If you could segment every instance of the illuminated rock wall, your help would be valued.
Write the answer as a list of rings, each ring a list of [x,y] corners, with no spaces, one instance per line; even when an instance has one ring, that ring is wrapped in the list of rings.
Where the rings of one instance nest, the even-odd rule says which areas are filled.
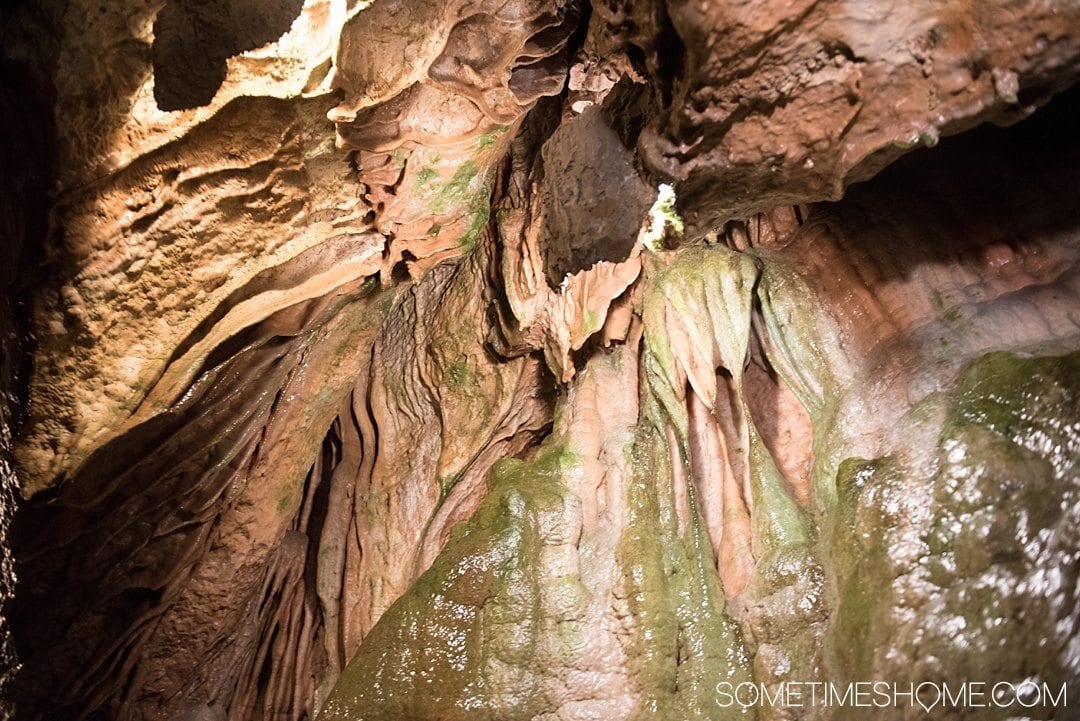
[[[940,3],[537,2],[522,0],[95,3],[38,1],[12,5],[0,23],[10,88],[2,206],[14,250],[5,258],[0,476],[11,491],[10,454],[24,501],[10,533],[20,581],[9,615],[22,668],[12,691],[25,719],[723,719],[747,716],[716,701],[718,682],[1034,680],[1057,685],[1080,677],[1078,565],[1080,226],[1071,216],[1080,169],[1076,92],[1063,92],[1080,76],[1080,11],[1072,2]],[[843,719],[848,710],[757,708],[758,719]],[[882,711],[882,718],[923,718],[911,708]]]

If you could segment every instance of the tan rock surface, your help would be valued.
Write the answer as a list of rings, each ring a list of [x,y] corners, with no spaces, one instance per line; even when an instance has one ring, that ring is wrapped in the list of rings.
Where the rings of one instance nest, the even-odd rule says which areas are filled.
[[[1074,2],[597,2],[486,0],[279,1],[254,14],[251,1],[108,4],[41,1],[0,16],[4,53],[40,91],[57,163],[44,240],[22,227],[19,273],[5,271],[0,291],[28,304],[34,343],[4,344],[28,359],[26,421],[13,449],[25,504],[13,533],[24,581],[12,613],[23,670],[17,691],[26,719],[312,719],[529,719],[732,718],[715,704],[716,680],[842,679],[860,664],[886,676],[966,674],[988,657],[1001,674],[1031,670],[1050,682],[1080,672],[1075,586],[1075,410],[1068,380],[1080,340],[1080,234],[1070,212],[1079,183],[1075,92],[1007,132],[983,128],[911,155],[860,186],[907,151],[990,120],[1009,123],[1032,113],[1080,72],[1080,11]],[[972,611],[956,597],[989,586],[1058,646],[1041,656],[1028,632],[998,638],[994,605]],[[968,650],[995,641],[1009,652],[964,652],[943,633],[960,618]],[[938,628],[920,651],[920,618]],[[864,612],[895,634],[875,637]]]

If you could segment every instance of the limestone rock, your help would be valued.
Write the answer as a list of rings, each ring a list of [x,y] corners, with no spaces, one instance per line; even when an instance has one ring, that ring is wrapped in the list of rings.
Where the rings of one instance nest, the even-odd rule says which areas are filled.
[[[463,0],[340,0],[101,2],[29,0],[0,11],[4,123],[0,212],[7,237],[0,268],[0,493],[23,492],[10,537],[21,580],[9,616],[21,664],[13,692],[25,719],[522,719],[745,719],[743,709],[718,703],[718,683],[864,680],[959,682],[980,674],[1059,685],[1080,675],[1076,583],[1080,228],[1073,216],[1080,158],[1076,81],[1080,64],[1080,10],[1074,2],[759,2]],[[840,719],[841,712],[758,707],[760,721]],[[882,718],[923,718],[921,708],[893,708]],[[11,510],[0,494],[0,541]],[[0,596],[12,578],[0,553]]]

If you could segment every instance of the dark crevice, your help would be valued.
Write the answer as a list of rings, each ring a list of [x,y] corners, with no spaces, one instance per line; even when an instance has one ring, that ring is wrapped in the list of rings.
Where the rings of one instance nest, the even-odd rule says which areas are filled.
[[[662,107],[666,109],[671,107],[675,96],[676,85],[685,77],[687,48],[667,13],[664,4],[657,4],[662,14],[660,32],[656,40],[658,51],[656,55],[657,71],[656,76]]]
[[[608,123],[618,134],[624,146],[630,150],[635,147],[649,117],[649,97],[646,86],[632,81],[629,77],[623,76],[611,90],[605,99],[602,108],[603,113]]]
[[[562,124],[543,146],[544,177],[539,191],[544,213],[539,239],[547,281],[552,288],[558,288],[566,276],[591,267],[601,261],[621,262],[629,256],[655,194],[634,167],[634,154],[625,147],[617,132],[608,124],[601,111],[593,105],[578,116]]]
[[[155,20],[152,54],[155,99],[160,110],[173,111],[195,108],[209,104],[226,77],[228,58],[273,42],[286,33],[303,8],[303,0],[168,0]]]

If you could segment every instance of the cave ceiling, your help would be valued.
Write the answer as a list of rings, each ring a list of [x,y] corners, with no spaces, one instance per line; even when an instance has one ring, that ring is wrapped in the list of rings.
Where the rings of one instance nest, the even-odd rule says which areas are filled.
[[[0,474],[19,500],[8,536],[19,581],[6,613],[21,671],[6,683],[21,718],[45,721],[451,720],[844,719],[843,710],[724,706],[717,701],[720,683],[992,681],[1080,684],[1080,222],[1075,215],[1080,159],[1080,5],[1069,0],[595,0],[157,0],[24,0],[0,11],[3,134],[0,415]],[[926,718],[909,706],[880,718]]]

